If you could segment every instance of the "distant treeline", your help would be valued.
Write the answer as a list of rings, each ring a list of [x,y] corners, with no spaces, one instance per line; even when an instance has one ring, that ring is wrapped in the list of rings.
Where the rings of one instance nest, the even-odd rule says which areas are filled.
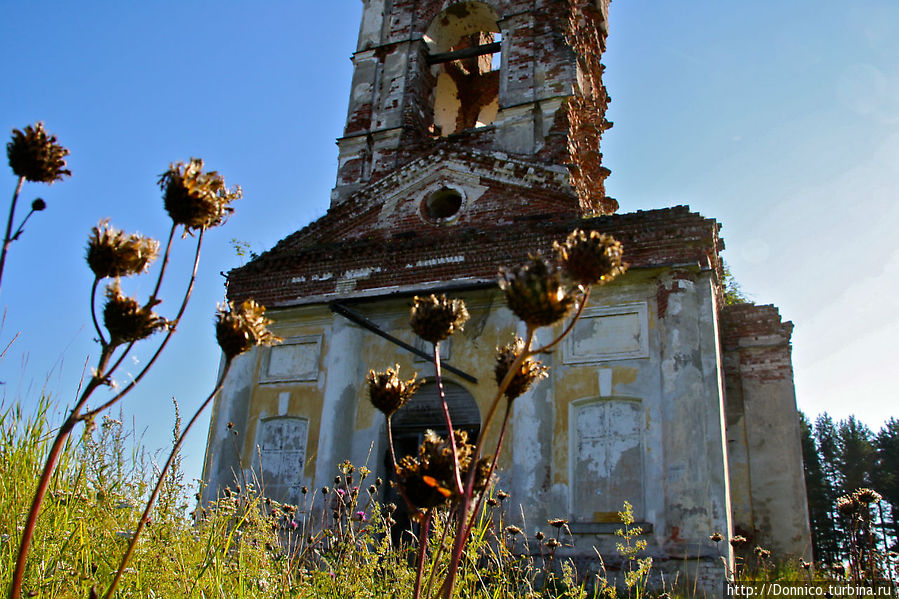
[[[842,514],[837,506],[839,498],[852,493],[859,488],[871,488],[882,496],[882,500],[872,507],[874,534],[879,547],[888,551],[899,550],[899,437],[899,420],[892,418],[876,433],[854,417],[836,422],[826,413],[818,416],[813,425],[805,415],[800,413],[803,457],[814,557],[816,561],[828,564],[842,562],[849,554],[851,515]]]

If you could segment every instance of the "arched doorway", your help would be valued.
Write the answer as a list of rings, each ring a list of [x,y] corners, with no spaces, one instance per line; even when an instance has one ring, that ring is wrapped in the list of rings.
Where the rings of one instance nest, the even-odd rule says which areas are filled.
[[[445,438],[448,432],[436,382],[430,381],[421,386],[413,398],[392,417],[392,425],[396,457],[398,461],[409,454],[415,456],[427,430],[432,430]],[[463,387],[455,383],[444,381],[444,392],[454,429],[466,431],[472,443],[479,433],[481,424],[480,410],[472,395]],[[398,506],[393,518],[397,521],[393,528],[393,539],[395,543],[400,542],[402,533],[410,529],[410,522],[407,507],[395,488],[388,486],[385,500]],[[388,480],[393,480],[393,472],[390,463],[389,453],[385,451],[384,462],[387,466]]]

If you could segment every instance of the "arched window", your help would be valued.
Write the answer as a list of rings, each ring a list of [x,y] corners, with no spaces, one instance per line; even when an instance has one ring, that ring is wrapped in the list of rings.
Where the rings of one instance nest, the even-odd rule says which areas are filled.
[[[438,133],[443,136],[490,124],[496,117],[498,110],[499,79],[501,60],[501,35],[497,22],[498,17],[491,7],[481,2],[461,2],[453,5],[434,19],[425,33],[424,39],[429,49],[429,63],[436,81],[434,92],[434,126]]]

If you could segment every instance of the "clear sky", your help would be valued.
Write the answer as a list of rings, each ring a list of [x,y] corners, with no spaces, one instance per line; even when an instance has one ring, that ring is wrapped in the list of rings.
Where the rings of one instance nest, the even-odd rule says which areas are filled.
[[[199,156],[246,192],[230,222],[206,236],[197,290],[179,331],[151,375],[123,402],[124,417],[150,447],[163,447],[171,433],[173,395],[186,415],[192,413],[214,383],[219,357],[212,326],[215,303],[223,298],[223,272],[242,263],[230,243],[235,238],[260,252],[325,212],[336,174],[336,140],[343,130],[361,1],[241,1],[67,2],[0,0],[0,128],[8,132],[41,119],[70,151],[71,178],[51,186],[26,184],[21,206],[43,196],[49,209],[34,216],[10,252],[0,296],[0,347],[18,335],[0,363],[3,401],[33,405],[43,390],[63,403],[72,401],[85,362],[97,359],[88,306],[91,275],[82,258],[90,228],[107,216],[118,227],[162,238],[170,227],[155,180],[171,162]],[[608,117],[616,124],[602,142],[610,192],[624,212],[683,204],[722,223],[726,259],[745,291],[758,303],[774,303],[796,326],[792,342],[798,404],[810,416],[825,411],[840,419],[853,413],[874,429],[897,411],[899,252],[894,241],[899,224],[899,4],[893,0],[760,0],[752,3],[723,0],[616,0],[612,6],[606,84],[613,99]],[[159,311],[172,310],[186,278],[189,242],[178,244],[168,291]],[[190,476],[199,477],[208,418],[188,439],[186,464]],[[126,291],[145,295],[153,288],[150,278],[127,280]],[[16,181],[6,166],[0,169],[0,187],[9,199]]]

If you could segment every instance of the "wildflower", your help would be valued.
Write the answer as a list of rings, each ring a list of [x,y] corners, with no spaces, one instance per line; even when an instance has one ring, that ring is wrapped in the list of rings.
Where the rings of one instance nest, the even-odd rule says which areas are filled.
[[[718,543],[723,540],[723,536],[720,532],[716,532],[709,537],[711,541],[717,544]]]
[[[122,295],[118,280],[112,285],[108,287],[106,293],[107,299],[103,312],[104,323],[110,334],[110,345],[139,341],[169,325],[168,321],[154,313],[151,306],[141,306],[137,300]]]
[[[512,377],[504,393],[510,402],[528,390],[535,382],[548,376],[548,368],[538,361],[530,357],[526,357]],[[514,340],[505,346],[497,348],[496,362],[494,370],[496,382],[499,386],[505,378],[510,368],[518,357],[525,349],[525,343],[521,338],[516,336]]]
[[[564,317],[574,305],[576,298],[567,291],[562,279],[562,272],[558,267],[551,265],[539,255],[531,256],[529,263],[516,268],[500,270],[499,286],[504,291],[509,308],[524,322],[532,326],[544,326],[553,324]]]
[[[342,482],[342,480],[340,476],[338,474],[334,479],[334,484],[336,485],[340,485]]]
[[[27,125],[23,131],[12,129],[12,139],[7,145],[7,154],[10,167],[16,175],[32,182],[41,182],[50,184],[67,176],[71,176],[71,171],[65,168],[66,164],[64,157],[68,155],[69,151],[57,143],[56,135],[48,135],[42,122],[38,122],[35,126]]]
[[[414,332],[425,341],[436,343],[445,339],[463,328],[464,323],[469,319],[469,314],[463,301],[458,299],[448,300],[445,295],[437,296],[433,294],[426,298],[415,297],[411,311],[410,325]]]
[[[548,548],[553,549],[557,548],[561,546],[561,542],[558,540],[554,538],[550,538],[545,541],[545,544]]]
[[[568,521],[566,519],[558,518],[547,520],[547,524],[556,528],[561,528],[567,525]]]
[[[355,512],[355,520],[363,522],[367,521],[367,516],[365,512],[360,510]]]
[[[535,534],[535,538],[537,541],[541,541],[545,538],[545,534],[541,531],[537,531]]]
[[[498,490],[496,494],[496,496],[500,501],[504,501],[510,497],[510,494],[502,490]]]
[[[86,259],[89,266],[97,279],[132,275],[144,272],[158,255],[159,244],[156,240],[135,234],[128,235],[110,226],[109,221],[104,219],[97,226],[92,229],[92,234],[89,239]]]
[[[377,493],[377,489],[376,485],[373,484],[369,486],[368,489],[369,494],[373,495]]]
[[[867,504],[875,504],[880,502],[882,498],[881,495],[872,489],[868,488],[860,488],[853,493],[853,497],[860,503]]]
[[[486,500],[486,504],[491,507],[496,507],[499,505],[499,501],[492,497]]]
[[[367,378],[369,387],[369,394],[372,405],[385,414],[389,418],[408,401],[424,381],[415,379],[418,373],[414,373],[412,378],[406,381],[401,380],[398,375],[400,365],[396,364],[393,369],[388,369],[384,372],[378,372],[371,370]]]
[[[323,486],[325,487],[322,487],[321,492],[324,496],[325,495],[329,494],[330,490],[327,486]]]
[[[621,244],[612,237],[595,231],[585,232],[581,230],[575,230],[569,235],[564,243],[560,244],[556,242],[553,246],[557,253],[559,262],[567,275],[576,282],[583,285],[602,284],[625,272],[627,265],[622,263],[621,259],[623,251]]]
[[[348,460],[344,460],[339,466],[338,469],[345,475],[352,474],[355,470],[355,466]]]
[[[264,317],[265,309],[253,300],[246,300],[236,307],[230,301],[225,305],[220,305],[216,315],[216,337],[219,345],[228,360],[258,345],[272,345],[282,341],[266,328],[272,321]]]
[[[740,535],[736,535],[731,538],[730,543],[734,548],[742,547],[748,543],[748,541],[745,536]]]
[[[518,527],[513,525],[510,525],[505,528],[505,532],[511,536],[515,536],[523,533],[522,529]]]
[[[183,163],[171,164],[168,170],[160,176],[158,183],[164,194],[164,207],[176,225],[184,225],[186,231],[193,229],[202,229],[220,225],[233,210],[229,205],[231,201],[238,199],[243,195],[239,186],[228,189],[225,184],[224,178],[215,171],[203,172],[203,161],[192,157],[187,166]]]

